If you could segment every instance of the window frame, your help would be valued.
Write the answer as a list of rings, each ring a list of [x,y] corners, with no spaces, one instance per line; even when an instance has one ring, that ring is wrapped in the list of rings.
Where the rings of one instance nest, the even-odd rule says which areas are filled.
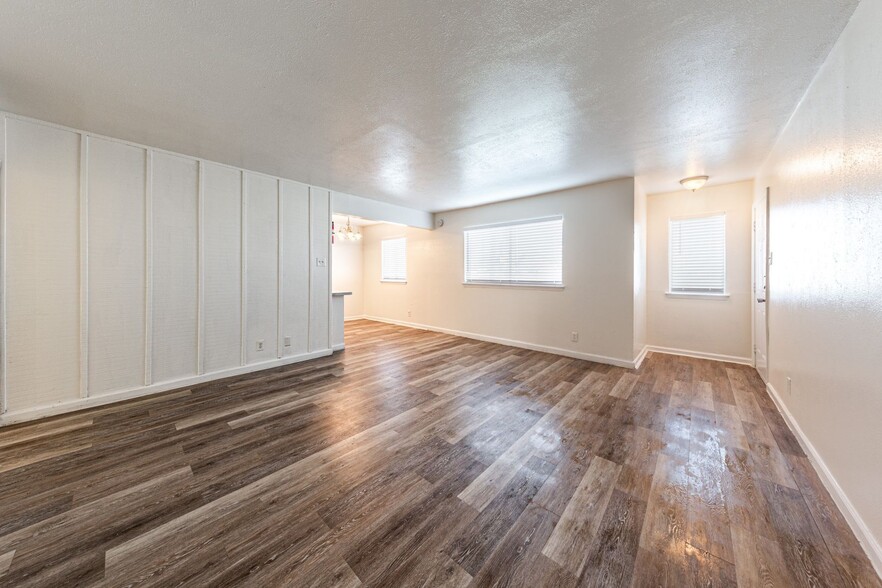
[[[503,287],[549,289],[564,289],[565,285],[565,218],[563,214],[545,216],[468,226],[463,229],[463,285],[475,287]],[[478,280],[467,280],[468,251],[466,245],[466,232],[475,230],[540,223],[550,221],[560,221],[561,225],[561,282],[537,282]]]
[[[407,238],[404,234],[398,236],[386,237],[381,239],[380,247],[381,265],[381,271],[380,282],[383,283],[407,284]],[[388,241],[399,241],[399,240],[403,242],[403,259],[404,276],[402,279],[390,278],[385,278],[385,269],[383,249],[384,244]]]
[[[728,215],[726,210],[720,210],[687,215],[673,216],[668,219],[667,247],[668,251],[668,282],[665,296],[671,298],[692,298],[725,299],[729,298],[727,269],[728,271]],[[723,257],[722,268],[723,282],[721,291],[683,290],[674,290],[672,286],[673,276],[672,230],[672,226],[675,221],[716,217],[723,217]]]

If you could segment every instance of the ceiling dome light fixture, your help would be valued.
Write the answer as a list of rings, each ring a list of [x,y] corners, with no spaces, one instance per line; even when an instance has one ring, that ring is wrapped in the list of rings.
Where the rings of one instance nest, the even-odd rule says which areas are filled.
[[[685,188],[693,191],[693,192],[701,188],[709,180],[709,176],[704,175],[702,176],[696,176],[682,179],[680,182]]]
[[[352,241],[357,241],[362,238],[362,234],[353,229],[351,223],[351,219],[347,216],[347,224],[344,228],[339,231],[341,238],[346,239]]]

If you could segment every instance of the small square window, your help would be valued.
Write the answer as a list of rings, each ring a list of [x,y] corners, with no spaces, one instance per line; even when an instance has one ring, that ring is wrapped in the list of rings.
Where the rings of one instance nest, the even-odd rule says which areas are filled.
[[[669,219],[669,282],[670,293],[701,294],[724,294],[726,286],[726,216],[725,212],[695,217]]]
[[[381,281],[406,282],[406,238],[403,237],[399,238],[385,239],[381,241]]]

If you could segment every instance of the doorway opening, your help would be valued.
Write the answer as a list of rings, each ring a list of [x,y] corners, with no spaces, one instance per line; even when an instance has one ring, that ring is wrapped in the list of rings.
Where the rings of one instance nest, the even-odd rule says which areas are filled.
[[[381,222],[342,213],[335,212],[332,217],[332,272],[331,281],[333,314],[332,325],[332,346],[334,350],[344,349],[346,322],[363,319],[365,315],[364,306],[364,239],[367,228]]]
[[[754,293],[754,357],[755,367],[764,381],[768,382],[768,345],[769,339],[768,330],[769,292],[769,267],[771,263],[771,256],[769,252],[769,212],[770,188],[767,187],[763,196],[755,202],[753,211],[754,269],[753,289]]]

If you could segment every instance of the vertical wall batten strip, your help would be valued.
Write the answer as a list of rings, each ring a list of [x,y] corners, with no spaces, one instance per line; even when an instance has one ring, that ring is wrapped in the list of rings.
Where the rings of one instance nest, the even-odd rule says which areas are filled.
[[[283,263],[283,216],[284,204],[282,194],[282,187],[281,180],[277,180],[277,288],[277,358],[281,358],[284,354],[283,327],[283,285],[282,281]]]
[[[245,172],[241,170],[240,211],[240,300],[240,363],[243,367],[247,362],[246,350],[247,324],[247,319],[246,315],[247,309],[247,265],[246,261],[247,247],[247,238],[246,225],[247,217],[246,213],[247,209],[247,178]]]
[[[89,179],[89,135],[81,133],[80,153],[79,220],[79,241],[80,321],[80,362],[79,397],[84,398],[89,396],[89,262],[88,258],[89,246],[89,209],[88,205]]]
[[[196,342],[197,346],[196,355],[197,359],[196,372],[199,376],[204,373],[204,280],[204,187],[205,183],[204,176],[204,160],[198,160],[197,191],[197,222],[196,226],[197,236],[197,294],[196,301],[197,307]]]
[[[6,283],[7,228],[6,224],[7,212],[6,200],[7,196],[6,183],[6,172],[8,160],[7,117],[3,116],[2,122],[3,140],[3,148],[0,154],[0,416],[8,411],[7,382],[7,351],[6,328],[6,302],[7,298]]]
[[[145,219],[145,316],[144,381],[145,385],[150,385],[152,381],[153,327],[152,321],[153,307],[153,217],[153,149],[145,149],[145,199],[144,203]]]
[[[332,350],[334,345],[332,336],[333,328],[332,320],[334,315],[333,304],[333,290],[332,277],[333,261],[331,231],[331,223],[333,222],[332,209],[332,195],[328,190],[327,207],[327,221],[323,232],[325,240],[325,245],[327,253],[326,259],[327,273],[327,301],[328,315],[327,326],[328,330],[327,347]]]
[[[315,263],[313,241],[313,225],[312,221],[313,213],[313,187],[309,186],[307,192],[307,198],[308,220],[307,224],[308,232],[308,244],[307,248],[309,253],[308,274],[307,316],[307,352],[313,351],[313,347],[311,335],[314,328],[311,311],[313,306],[313,295],[314,269]]]

